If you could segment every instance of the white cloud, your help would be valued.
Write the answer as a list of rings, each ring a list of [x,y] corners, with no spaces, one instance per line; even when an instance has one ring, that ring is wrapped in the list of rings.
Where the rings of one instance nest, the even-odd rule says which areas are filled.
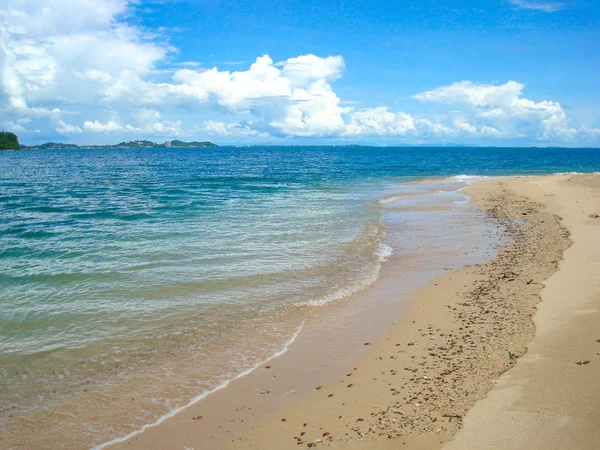
[[[77,32],[84,29],[93,30],[102,29],[108,24],[114,24],[117,16],[126,12],[128,1],[124,0],[5,0],[3,8],[0,12],[3,24],[9,33],[26,35],[33,39],[41,37]]]
[[[161,122],[157,121],[151,123],[147,123],[141,127],[137,127],[130,124],[122,125],[113,120],[103,123],[97,120],[92,121],[85,121],[83,125],[83,130],[92,133],[132,133],[136,134],[145,133],[155,136],[179,136],[181,133],[181,122],[179,121],[169,122],[171,121]]]
[[[263,115],[268,119],[268,124],[283,135],[292,136],[334,136],[344,134],[345,124],[342,114],[350,112],[350,108],[343,108],[339,106],[339,99],[329,84],[324,80],[318,80],[308,86],[295,88],[284,102],[276,103],[270,108],[264,108]]]
[[[325,58],[309,55],[292,58],[277,64],[267,55],[262,55],[245,71],[220,71],[216,67],[209,70],[181,69],[175,72],[171,83],[150,83],[132,73],[128,73],[106,90],[104,100],[111,102],[137,102],[148,106],[182,105],[202,107],[206,110],[219,109],[232,114],[254,115],[261,127],[270,129],[274,135],[311,136],[328,136],[343,132],[344,122],[341,115],[350,110],[339,106],[340,101],[328,81],[339,77],[343,68],[343,58],[338,56]]]
[[[536,102],[522,97],[523,84],[513,81],[500,85],[490,85],[476,84],[469,81],[462,81],[421,93],[413,97],[418,100],[463,106],[469,108],[475,119],[484,126],[491,127],[498,131],[498,134],[507,137],[528,137],[541,140],[568,139],[576,134],[577,130],[570,127],[565,113],[559,102],[545,101]]]
[[[202,101],[212,101],[219,105],[232,110],[245,109],[256,99],[285,96],[291,93],[290,80],[281,76],[280,70],[273,66],[273,62],[267,54],[256,59],[247,71],[232,72],[226,71],[219,71],[216,67],[206,71],[196,71],[188,69],[179,70],[175,73],[173,78],[176,83],[191,88],[195,94],[196,98]]]
[[[161,114],[156,110],[143,107],[140,108],[132,114],[138,124],[143,125],[157,121],[161,118]]]
[[[590,128],[583,126],[581,128],[581,132],[587,135],[592,138],[600,138],[600,128]]]
[[[346,136],[377,135],[381,136],[390,135],[401,135],[416,130],[415,121],[412,116],[401,112],[397,113],[390,112],[387,106],[361,110],[353,112],[345,133]]]
[[[47,104],[60,104],[61,108],[53,108],[47,116],[59,113],[63,105],[75,105],[78,110],[94,105],[109,85],[116,82],[124,72],[133,71],[141,77],[148,75],[156,63],[165,57],[169,47],[144,40],[142,30],[119,21],[119,17],[127,11],[127,0],[5,0],[0,10],[0,100],[6,97],[7,115],[21,116],[26,115],[39,117]],[[58,124],[59,133],[76,130]]]
[[[288,59],[278,65],[283,66],[282,75],[291,80],[293,85],[303,86],[310,82],[320,80],[333,81],[341,77],[344,67],[344,59],[340,56],[331,56],[324,58],[319,57],[312,54],[310,54]]]
[[[564,142],[577,138],[598,139],[598,134],[592,129],[571,127],[562,106],[556,101],[534,101],[523,97],[524,85],[515,81],[494,85],[463,81],[415,95],[416,100],[449,105],[455,110],[449,113],[437,111],[417,116],[409,111],[394,111],[388,106],[365,107],[340,99],[333,85],[344,74],[345,62],[341,55],[321,57],[313,54],[300,55],[276,62],[268,55],[259,56],[250,66],[235,70],[205,69],[201,60],[204,55],[195,55],[198,60],[169,63],[176,51],[157,35],[122,20],[129,12],[127,0],[5,0],[0,9],[0,111],[3,127],[25,133],[39,129],[89,142],[106,134],[106,139],[127,138],[132,134],[145,138],[185,136],[200,139],[205,135],[249,141],[286,138],[383,139],[418,142],[429,140],[512,139]],[[559,3],[513,0],[521,6],[536,9]]]
[[[79,134],[83,132],[83,130],[78,126],[69,124],[60,119],[57,119],[57,124],[55,128],[58,133],[63,134]]]
[[[202,63],[197,61],[184,61],[186,62],[175,63],[175,66],[184,67],[198,67],[202,66]]]
[[[558,11],[564,9],[567,3],[555,1],[541,0],[507,0],[516,7],[523,9],[537,10],[550,13]]]
[[[135,129],[141,131],[141,133],[147,133],[151,135],[159,136],[165,136],[178,137],[182,133],[181,129],[182,123],[179,120],[175,121],[166,121],[162,122],[158,121],[151,123],[147,124],[140,129]]]
[[[267,133],[261,132],[252,128],[252,123],[247,124],[237,123],[228,123],[221,121],[210,120],[205,122],[203,127],[200,130],[212,136],[225,137],[257,137],[268,138],[271,136]]]
[[[97,120],[93,121],[85,121],[83,125],[84,130],[89,132],[96,133],[106,133],[123,132],[128,128],[120,125],[114,121],[110,121],[105,124],[102,123]]]
[[[14,133],[25,132],[26,130],[24,126],[20,123],[16,123],[12,121],[6,120],[2,121],[0,121],[0,129],[5,130],[9,130]]]
[[[433,90],[414,95],[414,98],[423,101],[431,101],[452,104],[464,104],[482,107],[494,106],[508,103],[515,97],[521,95],[524,86],[518,82],[510,81],[500,86],[490,85],[481,85],[475,84],[469,81],[463,81],[454,83],[448,86],[439,87]]]

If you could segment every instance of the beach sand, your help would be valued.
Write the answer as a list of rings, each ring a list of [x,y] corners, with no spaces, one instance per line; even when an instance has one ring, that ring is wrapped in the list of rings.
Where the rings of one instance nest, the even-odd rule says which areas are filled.
[[[600,374],[600,331],[597,327],[600,302],[600,198],[600,175],[566,175],[542,177],[512,178],[475,183],[466,190],[477,205],[488,212],[490,219],[502,221],[513,241],[498,251],[497,257],[489,263],[473,265],[441,276],[415,293],[400,318],[375,341],[361,341],[359,332],[344,345],[357,348],[341,370],[328,368],[326,362],[301,357],[273,359],[268,366],[234,382],[231,386],[188,408],[167,421],[110,448],[222,448],[227,441],[232,449],[275,449],[313,447],[353,449],[420,448],[597,448],[600,436],[600,390],[594,385]],[[307,372],[329,371],[328,382],[320,386],[309,386]],[[252,401],[247,398],[249,383],[262,386]],[[290,386],[298,387],[276,397],[267,394]],[[380,288],[377,298],[395,293]],[[237,429],[228,422],[247,423]]]
[[[596,449],[600,447],[600,292],[600,176],[577,175],[569,177],[551,177],[509,184],[514,191],[546,205],[549,212],[560,215],[562,224],[570,231],[573,245],[565,251],[557,272],[544,282],[545,286],[541,293],[542,300],[534,317],[536,335],[527,345],[527,354],[519,360],[515,368],[505,373],[485,399],[477,403],[465,417],[463,428],[446,448],[451,449]]]

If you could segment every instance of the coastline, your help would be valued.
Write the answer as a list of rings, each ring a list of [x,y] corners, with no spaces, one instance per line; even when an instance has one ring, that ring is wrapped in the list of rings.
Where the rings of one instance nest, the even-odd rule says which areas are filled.
[[[560,449],[567,448],[590,449],[597,448],[600,437],[600,392],[597,388],[600,371],[600,335],[597,330],[600,319],[600,280],[598,273],[600,258],[600,174],[591,175],[542,178],[510,186],[519,193],[526,193],[536,201],[544,203],[550,212],[560,215],[561,221],[568,229],[573,243],[564,253],[557,272],[545,281],[541,296],[542,300],[533,319],[536,327],[535,337],[528,343],[528,351],[515,367],[501,376],[491,392],[465,415],[464,426],[445,448],[455,450],[467,448],[506,449]]]
[[[264,417],[312,392],[316,385],[323,385],[345,373],[348,363],[363,358],[369,348],[364,341],[374,342],[387,332],[401,314],[411,293],[443,273],[466,265],[491,259],[502,239],[496,225],[487,223],[482,213],[470,203],[465,195],[457,192],[468,183],[454,177],[449,179],[415,181],[416,193],[400,195],[386,206],[386,220],[391,220],[387,242],[397,250],[381,268],[381,273],[375,282],[346,298],[320,305],[307,319],[298,337],[284,354],[264,364],[273,370],[257,369],[226,384],[228,388],[215,391],[201,400],[162,418],[158,424],[145,425],[144,430],[131,433],[128,437],[101,444],[95,448],[163,448],[167,446],[195,447],[190,443],[201,439],[203,448],[222,448],[231,438],[241,436]],[[444,219],[446,232],[440,233],[438,221]],[[432,189],[424,186],[431,183],[441,187]],[[398,250],[398,239],[402,240],[402,249]],[[475,181],[470,176],[468,182]]]
[[[203,386],[192,390],[189,397],[176,397],[183,373],[173,373],[175,379],[153,380],[152,375],[162,368],[159,364],[148,364],[148,370],[140,373],[142,382],[130,383],[116,372],[102,390],[87,382],[78,389],[55,394],[62,402],[47,408],[40,403],[39,414],[9,416],[0,439],[9,447],[25,445],[48,449],[48,442],[73,447],[107,446],[109,442],[121,442],[124,436],[137,440],[142,429],[148,431],[142,435],[162,434],[163,424],[191,419],[186,415],[198,408],[205,419],[194,424],[195,431],[219,448],[233,435],[244,432],[243,428],[285,403],[308,394],[315,385],[325,384],[344,370],[350,359],[360,359],[368,348],[362,346],[364,339],[373,342],[383,334],[400,314],[408,294],[444,271],[478,261],[491,258],[496,227],[486,224],[482,214],[467,201],[467,197],[457,191],[474,178],[453,177],[387,185],[388,192],[405,192],[384,207],[386,219],[393,220],[377,242],[380,250],[373,254],[380,259],[386,242],[394,247],[394,253],[385,265],[386,276],[379,276],[374,289],[360,289],[341,299],[308,309],[304,306],[289,316],[298,323],[307,322],[297,343],[297,326],[279,348],[266,347],[272,342],[260,340],[264,330],[247,330],[250,341],[243,343],[251,356],[264,355],[249,367],[229,356],[227,346],[216,345],[218,360],[202,359],[203,354],[184,356],[185,347],[181,348],[176,357],[185,362],[183,384]],[[204,384],[206,371],[220,372],[221,362],[239,366],[240,371],[234,371],[209,387]],[[274,352],[285,354],[277,359],[277,367],[287,363],[287,368],[279,373],[251,369],[266,363],[257,363],[266,357],[271,361]],[[371,252],[353,244],[349,249],[349,257],[371,257]],[[236,413],[246,405],[253,410],[246,418]],[[245,330],[233,327],[230,334],[239,336]],[[372,241],[371,230],[367,228],[362,234]],[[232,408],[220,410],[224,398]],[[442,233],[438,224],[441,219],[446,225]],[[278,377],[277,383],[269,378],[272,373]],[[319,370],[312,370],[315,363],[322,364]],[[163,446],[177,445],[169,440]],[[135,366],[122,364],[127,370]],[[285,352],[291,342],[291,351]],[[378,302],[385,298],[385,305]],[[243,362],[247,356],[241,353]],[[381,205],[373,206],[380,211]]]
[[[308,395],[300,395],[295,391],[287,393],[285,400],[264,411],[258,420],[250,405],[237,405],[235,389],[229,393],[230,403],[221,403],[219,420],[180,420],[176,426],[149,428],[168,442],[195,442],[203,448],[214,448],[201,431],[206,426],[217,426],[231,407],[238,410],[238,421],[250,423],[241,434],[231,434],[231,448],[292,448],[325,445],[335,448],[395,448],[400,442],[410,448],[439,448],[448,443],[448,448],[465,448],[459,441],[471,429],[476,436],[482,437],[467,410],[485,403],[502,384],[503,374],[522,358],[525,362],[528,343],[533,339],[539,339],[532,319],[544,294],[545,281],[563,268],[562,253],[572,244],[568,234],[576,221],[590,218],[558,217],[556,206],[549,204],[541,182],[554,183],[563,195],[571,200],[577,195],[597,196],[598,188],[591,194],[563,185],[573,178],[572,184],[583,183],[598,184],[598,175],[557,175],[542,177],[512,178],[479,182],[465,189],[476,205],[485,210],[494,218],[504,222],[514,242],[503,247],[494,261],[465,267],[437,278],[414,294],[400,320],[380,338],[364,347],[363,358],[348,361],[345,374],[338,374],[332,383],[313,387]],[[143,434],[109,448],[148,448],[148,441]],[[193,416],[207,405],[196,404],[184,412],[186,416]],[[280,359],[272,362],[276,390]],[[592,364],[580,367],[569,361],[578,370],[592,369]],[[247,380],[242,379],[237,388],[238,394]],[[291,381],[301,387],[302,379]],[[538,191],[531,193],[531,186],[535,184]],[[457,434],[465,420],[466,427]],[[263,378],[266,371],[257,369]]]
[[[598,375],[594,362],[597,344],[593,328],[594,305],[584,305],[583,300],[593,296],[594,264],[600,257],[600,249],[586,243],[593,241],[594,226],[600,224],[600,174],[569,174],[485,179],[460,189],[432,191],[433,198],[420,199],[418,195],[400,196],[385,209],[405,221],[388,230],[393,242],[413,235],[413,241],[381,267],[380,277],[370,286],[344,300],[317,308],[279,354],[217,387],[128,436],[105,443],[96,442],[96,448],[295,448],[324,445],[336,448],[395,448],[402,444],[412,448],[484,448],[495,430],[497,448],[506,448],[506,433],[493,426],[498,420],[511,429],[513,418],[501,412],[514,411],[528,378],[509,381],[518,360],[533,368],[539,359],[552,359],[552,354],[530,355],[526,349],[539,338],[538,301],[544,301],[546,279],[563,276],[562,286],[576,282],[574,312],[559,298],[554,300],[553,323],[566,316],[572,333],[578,316],[591,318],[586,335],[579,332],[578,346],[586,349],[585,359],[566,362],[591,384]],[[562,396],[565,373],[560,365],[528,377],[547,379],[555,371],[563,376],[545,384],[560,391],[559,400],[568,405],[570,396],[583,405],[595,396],[584,397],[580,378],[567,378],[575,389]],[[564,404],[542,403],[544,422],[518,411],[543,433],[552,414],[565,411]],[[577,432],[590,434],[576,414],[554,418],[555,429],[577,423]],[[583,248],[568,265],[561,257],[566,248],[570,252],[574,229],[576,246]],[[45,448],[43,425],[33,439]],[[594,419],[600,411],[589,405],[584,411]],[[511,392],[513,404],[501,403],[507,399],[497,392]],[[531,437],[525,429],[521,429],[520,442]],[[563,333],[561,339],[569,344],[573,337]],[[559,352],[564,361],[571,356],[564,349]],[[527,390],[539,392],[538,385],[528,385]],[[477,215],[457,212],[465,207]],[[576,231],[585,224],[586,234]],[[570,344],[570,353],[580,351]],[[482,433],[486,424],[493,429]],[[414,255],[415,245],[423,247]],[[437,239],[429,232],[435,228]]]
[[[492,262],[464,268],[436,279],[411,297],[408,309],[401,319],[344,378],[268,418],[230,448],[287,448],[324,445],[343,449],[433,448],[566,448],[593,448],[599,437],[596,417],[600,412],[597,390],[586,387],[598,377],[597,340],[593,324],[598,314],[599,283],[590,274],[590,264],[600,257],[600,246],[590,244],[600,211],[600,177],[596,175],[567,175],[514,178],[479,182],[465,190],[475,203],[495,218],[509,221],[507,227],[515,241],[503,248]],[[566,291],[572,288],[580,299],[574,302],[575,312],[564,301]],[[526,353],[531,341],[534,349],[545,348],[547,355]],[[550,371],[546,364],[548,358],[556,365]],[[575,320],[586,321],[587,327],[579,327]],[[527,389],[528,402],[519,401]],[[568,347],[569,351],[560,348],[554,340]],[[536,314],[540,300],[543,314]],[[569,251],[566,261],[562,259],[564,251]]]
[[[530,183],[538,177],[480,181],[463,190],[476,205],[504,224],[513,241],[502,248],[493,261],[466,267],[438,278],[414,294],[405,313],[387,335],[375,343],[366,357],[355,365],[346,377],[319,391],[263,422],[231,447],[236,448],[291,448],[295,445],[324,444],[334,448],[396,448],[399,444],[411,448],[440,448],[452,439],[468,410],[494,386],[498,377],[513,366],[525,352],[536,331],[532,320],[544,281],[558,269],[557,262],[570,243],[567,232],[556,215],[545,211],[544,205],[512,192],[511,184]]]

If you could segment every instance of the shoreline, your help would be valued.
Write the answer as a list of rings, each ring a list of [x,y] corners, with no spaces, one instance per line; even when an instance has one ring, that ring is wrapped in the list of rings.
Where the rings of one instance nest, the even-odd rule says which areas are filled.
[[[462,189],[478,207],[488,212],[491,218],[503,222],[514,241],[502,247],[493,261],[465,267],[437,278],[412,296],[406,311],[395,326],[371,347],[370,353],[342,378],[287,408],[266,419],[233,445],[232,449],[285,448],[325,445],[334,448],[386,449],[404,445],[408,448],[440,448],[451,439],[460,428],[466,412],[494,386],[498,377],[514,365],[527,349],[527,343],[536,335],[532,317],[536,309],[543,281],[556,271],[563,251],[570,245],[567,232],[556,215],[546,212],[542,204],[511,192],[506,184],[529,183],[540,176],[483,181]]]
[[[357,330],[366,323],[370,329],[367,334],[362,329],[359,335],[350,336],[351,332],[341,329],[324,337],[328,345],[337,340],[336,346],[337,354],[303,355],[306,366],[332,358],[337,359],[336,363],[327,364],[326,374],[310,374],[310,369],[303,372],[315,382],[306,384],[303,390],[289,394],[296,386],[282,386],[268,397],[299,397],[310,391],[314,385],[325,383],[346,364],[345,358],[361,358],[363,349],[353,349],[349,352],[343,337],[348,336],[361,342],[369,332],[368,340],[373,341],[392,325],[392,318],[398,317],[407,294],[426,282],[423,277],[430,279],[449,268],[461,266],[469,262],[469,256],[451,253],[457,251],[456,242],[461,233],[453,233],[451,238],[436,239],[430,228],[437,229],[437,220],[442,218],[455,228],[461,216],[465,222],[482,222],[474,216],[482,216],[465,201],[466,197],[461,194],[457,195],[457,189],[466,185],[453,178],[423,179],[416,184],[402,182],[397,186],[390,186],[390,191],[401,189],[415,194],[404,194],[385,210],[393,210],[392,215],[406,221],[402,230],[402,239],[412,241],[407,259],[401,251],[390,257],[404,264],[402,268],[412,270],[400,281],[394,273],[389,288],[398,289],[394,284],[402,284],[399,294],[399,305],[381,311],[374,294],[363,296],[363,291],[369,291],[368,286],[343,299],[331,302],[314,309],[308,316],[302,315],[295,318],[305,318],[304,322],[309,322],[308,327],[302,334],[319,335],[340,317],[347,322],[348,316],[356,315],[365,310],[365,303],[373,303],[375,307],[366,320],[349,317]],[[76,446],[102,448],[114,443],[129,439],[137,438],[142,430],[152,430],[157,427],[157,422],[161,424],[178,415],[186,417],[187,409],[199,402],[201,407],[214,404],[220,397],[232,397],[229,393],[222,395],[224,385],[235,384],[249,372],[256,374],[262,371],[252,369],[264,365],[264,361],[270,361],[278,355],[268,354],[266,359],[250,368],[240,367],[244,372],[222,381],[201,392],[196,391],[181,403],[173,402],[168,409],[160,402],[165,383],[137,384],[148,388],[134,390],[121,383],[110,383],[107,391],[102,392],[103,401],[95,409],[93,396],[90,403],[83,401],[74,408],[69,408],[68,402],[77,396],[78,390],[65,398],[65,402],[59,408],[25,418],[29,424],[35,423],[35,433],[31,434],[27,422],[21,429],[5,427],[2,438],[6,443],[15,442],[17,446],[24,442],[44,449],[55,437],[58,442],[65,442],[69,446]],[[193,384],[212,364],[196,359],[186,365],[191,368],[189,380]],[[250,403],[254,402],[255,387],[238,390],[238,400],[245,399]],[[321,342],[313,339],[312,343],[294,344],[293,355],[311,348],[320,346]],[[227,423],[227,433],[237,433],[241,421],[247,424],[250,419],[240,419],[234,425]],[[151,419],[129,426],[122,419],[145,417]],[[469,240],[482,232],[476,228],[458,239]],[[415,239],[426,247],[426,251],[414,252]],[[82,385],[81,396],[94,391],[87,385]],[[280,355],[290,341],[286,336],[287,342],[282,342],[282,347],[274,350]],[[123,429],[123,433],[102,433],[103,429]],[[91,433],[87,433],[81,427],[87,423],[92,424]],[[217,415],[228,423],[228,412],[224,411]],[[362,297],[362,305],[357,308],[355,297]],[[253,408],[254,417],[260,416],[259,408]],[[290,363],[288,371],[297,371],[297,367]],[[151,417],[161,407],[165,413]],[[378,249],[387,249],[382,240]],[[103,435],[100,439],[88,438],[95,435]],[[379,323],[381,319],[390,321],[384,325]],[[423,228],[422,219],[430,223]],[[267,388],[259,390],[270,390],[270,379]],[[379,251],[374,255],[386,256]],[[281,378],[285,381],[286,375],[282,373]],[[242,385],[249,386],[244,379]],[[387,231],[394,232],[394,226]],[[430,184],[437,186],[434,191]],[[481,235],[479,240],[486,240]],[[255,375],[249,377],[256,380]]]
[[[504,222],[514,240],[500,249],[496,258],[489,262],[464,267],[436,278],[412,296],[401,318],[381,337],[367,346],[362,358],[348,362],[346,375],[340,374],[331,383],[314,387],[309,394],[297,395],[292,391],[287,400],[256,421],[252,408],[242,405],[243,414],[252,425],[239,435],[231,434],[231,448],[290,448],[322,446],[337,448],[394,448],[401,443],[409,448],[442,448],[456,437],[469,411],[496,388],[499,379],[526,354],[529,342],[537,335],[533,319],[545,281],[558,271],[563,252],[571,246],[570,235],[555,212],[549,211],[542,192],[534,201],[527,193],[515,194],[512,187],[547,180],[565,183],[573,177],[598,180],[598,175],[570,175],[560,175],[483,181],[463,189],[477,205],[496,219]],[[213,448],[189,418],[174,427],[152,427],[168,442],[183,442],[173,432],[184,433],[186,442],[202,443],[202,448]],[[141,436],[109,448],[150,448],[146,439],[138,440]],[[201,409],[196,403],[186,414],[191,416]],[[280,364],[276,358],[271,365]]]
[[[600,436],[596,418],[600,416],[600,395],[591,387],[598,377],[597,345],[593,319],[597,319],[600,294],[597,275],[590,274],[590,264],[600,259],[600,245],[589,245],[600,215],[600,178],[597,174],[569,175],[505,179],[480,182],[465,189],[476,204],[497,218],[510,220],[515,241],[503,247],[494,261],[465,268],[438,278],[414,295],[403,318],[348,374],[351,378],[344,378],[294,405],[265,420],[231,447],[237,449],[312,447],[326,445],[331,448],[360,449],[413,448],[417,449],[514,448],[594,448]],[[558,308],[551,318],[569,329],[560,336],[560,345],[567,345],[580,330],[570,322],[583,315],[587,320],[587,334],[579,337],[581,361],[572,360],[573,345],[566,351],[558,345],[549,345],[544,356],[527,354],[530,343],[548,342],[557,326],[545,316],[541,336],[537,308]],[[575,294],[588,300],[575,302],[576,307],[585,303],[588,309],[572,311],[564,301],[565,289],[561,290],[562,297],[547,300],[546,288],[556,278],[562,278],[561,284],[580,281]],[[535,366],[545,359],[557,359],[552,369]],[[564,251],[575,252],[572,245],[581,249],[568,262],[563,259]],[[581,247],[589,269],[584,272]],[[513,366],[527,373],[513,375]],[[553,204],[554,198],[561,196],[562,205]],[[586,236],[579,232],[580,227],[588,227]],[[528,401],[520,401],[526,388]],[[577,266],[583,275],[577,280]]]
[[[558,271],[545,281],[537,311],[533,317],[536,333],[527,346],[528,351],[514,369],[503,374],[488,395],[471,409],[464,418],[464,426],[444,449],[457,450],[466,448],[507,449],[561,449],[566,448],[595,449],[600,441],[600,391],[596,388],[600,374],[600,336],[597,331],[600,320],[600,278],[597,273],[600,260],[600,173],[591,175],[578,174],[564,178],[539,178],[528,183],[512,186],[518,192],[525,192],[536,201],[544,203],[549,211],[560,216],[563,224],[569,231],[572,244],[563,254]]]
[[[473,263],[454,246],[440,247],[426,269],[414,266],[409,274],[402,274],[405,267],[393,258],[381,266],[381,278],[348,298],[319,307],[319,314],[311,314],[278,353],[207,392],[126,436],[95,445],[94,449],[142,448],[146,449],[171,447],[253,449],[318,447],[383,449],[406,445],[410,448],[487,448],[487,436],[499,431],[497,449],[506,448],[503,432],[494,427],[494,414],[504,420],[509,429],[512,423],[496,409],[505,399],[501,397],[490,403],[500,386],[504,392],[513,388],[507,380],[512,378],[510,369],[529,359],[529,344],[539,339],[538,303],[544,300],[546,281],[563,274],[563,252],[571,250],[571,231],[579,226],[574,210],[564,217],[555,198],[562,197],[592,212],[583,219],[600,225],[600,175],[568,173],[542,176],[522,176],[485,178],[453,191],[433,191],[429,194],[459,193],[495,224],[497,240],[504,229],[514,242],[495,244],[491,236],[483,247],[472,251],[481,259]],[[420,194],[391,199],[391,211],[433,214],[442,232],[454,238],[457,222],[447,223],[449,205],[416,204],[410,199]],[[595,367],[593,358],[589,356],[581,365],[588,369]],[[575,242],[581,247],[581,239],[594,240],[589,233]],[[600,248],[591,257],[600,260]],[[490,429],[484,434],[480,431],[487,424]],[[587,277],[596,281],[594,272]]]
[[[316,313],[311,314],[301,331],[299,339],[293,343],[288,352],[278,358],[268,360],[270,370],[256,369],[249,374],[229,382],[227,388],[212,393],[199,402],[161,419],[161,425],[152,424],[145,427],[145,432],[133,432],[126,438],[120,438],[95,448],[159,448],[166,445],[187,445],[180,437],[190,431],[186,428],[193,422],[193,435],[203,437],[202,448],[222,448],[229,436],[240,436],[250,427],[279,408],[283,404],[291,404],[311,392],[316,384],[324,384],[345,372],[348,361],[361,359],[369,348],[363,345],[365,340],[375,342],[390,328],[405,307],[408,296],[436,276],[471,263],[490,259],[499,243],[496,226],[486,224],[480,211],[471,205],[466,196],[457,190],[465,185],[451,186],[461,180],[443,178],[439,180],[419,180],[416,184],[441,183],[439,188],[426,192],[401,195],[391,207],[390,217],[403,217],[407,222],[401,231],[416,234],[420,246],[426,245],[416,253],[407,240],[409,254],[395,253],[382,266],[380,275],[374,283],[344,299],[321,305]],[[425,231],[438,228],[437,220],[444,217],[449,228],[457,231],[450,240],[447,236],[420,235]],[[177,443],[160,440],[166,431],[178,436]],[[431,196],[419,207],[423,195]],[[427,217],[428,226],[422,223],[419,217]],[[369,329],[363,329],[366,322]]]

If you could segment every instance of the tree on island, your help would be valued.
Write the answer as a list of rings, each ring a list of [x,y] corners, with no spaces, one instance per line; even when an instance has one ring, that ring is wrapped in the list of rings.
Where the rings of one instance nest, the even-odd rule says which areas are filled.
[[[2,131],[0,134],[0,150],[17,150],[20,148],[18,138],[14,133]]]

